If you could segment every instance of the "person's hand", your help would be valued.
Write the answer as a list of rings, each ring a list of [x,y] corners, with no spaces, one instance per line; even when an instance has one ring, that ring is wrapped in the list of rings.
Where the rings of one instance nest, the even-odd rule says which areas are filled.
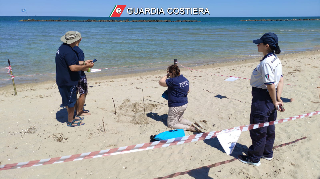
[[[93,60],[87,60],[85,61],[86,67],[91,68],[94,66]]]
[[[171,77],[170,76],[168,72],[167,74],[167,78]]]
[[[278,111],[282,112],[286,111],[285,110],[283,106],[283,102],[280,97],[279,99],[278,97],[277,102],[279,102],[278,106],[279,104],[279,109],[277,109]],[[282,108],[280,108],[281,105]],[[277,106],[275,107],[277,108]]]
[[[276,109],[277,110],[281,112],[284,112],[284,107],[283,109],[279,106],[282,106],[283,108],[283,102],[282,101],[280,102],[278,101],[274,104]]]

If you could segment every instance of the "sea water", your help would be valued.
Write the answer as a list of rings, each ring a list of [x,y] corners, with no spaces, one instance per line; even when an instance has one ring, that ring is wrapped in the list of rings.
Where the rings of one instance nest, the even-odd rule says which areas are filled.
[[[85,52],[85,59],[97,59],[94,68],[102,72],[90,73],[90,77],[98,76],[127,74],[161,69],[165,71],[168,65],[173,64],[173,59],[178,59],[179,63],[185,66],[219,63],[229,61],[237,61],[261,56],[252,40],[260,38],[265,32],[273,32],[277,34],[279,39],[279,45],[283,53],[292,53],[301,51],[312,50],[319,48],[320,40],[320,21],[239,21],[247,19],[297,19],[306,17],[282,17],[262,18],[244,17],[230,18],[214,17],[196,18],[192,17],[158,18],[115,18],[119,20],[140,20],[144,19],[175,20],[196,20],[202,22],[22,22],[21,19],[59,20],[84,20],[91,19],[100,20],[113,19],[104,17],[26,17],[2,17],[0,19],[0,87],[11,84],[10,77],[7,73],[8,59],[10,59],[16,83],[40,82],[46,80],[55,80],[55,54],[61,43],[60,38],[68,31],[79,31],[83,37],[79,47]],[[311,19],[320,17],[307,17]]]

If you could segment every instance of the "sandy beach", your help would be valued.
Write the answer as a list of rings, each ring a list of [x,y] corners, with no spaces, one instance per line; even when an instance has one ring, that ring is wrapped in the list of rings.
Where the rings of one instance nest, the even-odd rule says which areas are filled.
[[[171,129],[166,126],[168,108],[167,101],[160,96],[166,89],[158,84],[159,79],[166,74],[166,69],[159,71],[120,76],[100,78],[91,78],[88,74],[89,93],[87,97],[85,109],[90,110],[91,115],[84,118],[85,126],[71,128],[67,126],[67,110],[59,107],[61,103],[61,98],[57,87],[54,81],[34,84],[22,84],[17,86],[18,95],[14,97],[13,86],[1,87],[0,98],[1,125],[0,130],[0,165],[10,164],[52,158],[97,151],[150,142],[150,136]],[[248,131],[242,132],[234,151],[230,156],[226,154],[216,138],[144,151],[53,164],[0,171],[0,178],[119,178],[123,179],[132,178],[142,179],[164,177],[175,174],[175,178],[195,179],[228,178],[305,178],[316,179],[320,178],[320,137],[319,133],[320,123],[320,114],[276,125],[276,135],[274,157],[272,161],[261,159],[262,164],[258,167],[243,164],[234,158],[246,151],[251,144],[251,140]],[[190,69],[180,66],[182,73],[190,82],[189,104],[184,116],[191,121],[201,121],[202,125],[206,127],[206,132],[222,130],[249,124],[249,120],[251,100],[251,87],[249,81],[252,71],[258,65],[260,58],[252,60],[201,66]],[[283,55],[278,55],[283,65],[285,84],[282,97],[286,111],[278,114],[278,120],[320,110],[319,68],[320,50]],[[242,77],[232,82],[226,80],[229,76]],[[186,136],[194,133],[186,131]],[[295,143],[282,145],[295,141]],[[183,65],[183,61],[178,62]]]

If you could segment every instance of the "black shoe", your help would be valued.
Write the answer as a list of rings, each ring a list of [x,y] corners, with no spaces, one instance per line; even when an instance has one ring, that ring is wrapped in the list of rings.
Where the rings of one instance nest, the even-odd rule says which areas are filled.
[[[248,156],[243,155],[239,155],[238,157],[239,161],[240,161],[247,164],[257,166],[261,165],[260,160],[259,162],[255,162],[251,161],[252,160],[248,158]]]
[[[273,158],[274,157],[269,158],[271,157],[267,157],[263,156],[261,158],[271,161]]]

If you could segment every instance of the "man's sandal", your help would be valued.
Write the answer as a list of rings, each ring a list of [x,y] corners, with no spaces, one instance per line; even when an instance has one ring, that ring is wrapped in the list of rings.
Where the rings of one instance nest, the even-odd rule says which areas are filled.
[[[85,116],[90,115],[92,114],[86,111],[83,111],[79,113],[78,112],[77,116]]]
[[[84,117],[76,116],[74,116],[80,119],[73,119],[76,121],[80,121],[80,123],[83,119],[84,121]]]
[[[77,120],[75,119],[71,122],[67,122],[67,126],[70,127],[74,127],[86,124],[84,123],[82,123],[79,119]]]

